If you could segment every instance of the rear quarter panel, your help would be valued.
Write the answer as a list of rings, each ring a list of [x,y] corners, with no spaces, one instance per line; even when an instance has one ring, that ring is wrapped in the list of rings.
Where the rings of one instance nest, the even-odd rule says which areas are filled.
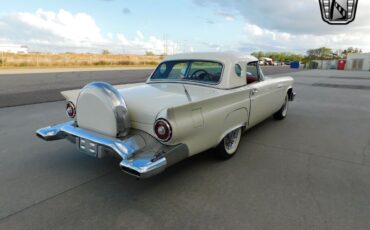
[[[248,120],[250,105],[250,89],[246,87],[230,90],[224,90],[223,96],[222,95],[197,102],[190,103],[186,105],[170,108],[162,115],[171,122],[173,131],[173,137],[168,144],[176,144],[183,143],[187,145],[191,155],[193,155],[213,147],[217,146],[224,136],[229,132],[238,127],[245,126]]]

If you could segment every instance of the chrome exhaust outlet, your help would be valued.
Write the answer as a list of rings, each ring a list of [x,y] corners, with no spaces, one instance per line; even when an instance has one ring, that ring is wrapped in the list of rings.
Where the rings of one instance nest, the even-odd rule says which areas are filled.
[[[164,149],[156,153],[152,152],[143,152],[135,154],[131,159],[125,159],[120,162],[120,168],[125,172],[129,174],[138,178],[148,178],[162,172],[167,168],[185,159],[189,156],[188,151],[187,145],[181,144],[176,146]]]

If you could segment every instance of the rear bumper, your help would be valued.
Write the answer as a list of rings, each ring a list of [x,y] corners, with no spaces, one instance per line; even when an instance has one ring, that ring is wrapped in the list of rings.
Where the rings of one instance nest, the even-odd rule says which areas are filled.
[[[136,130],[132,130],[129,136],[122,139],[108,137],[94,132],[79,128],[78,128],[73,121],[43,128],[36,131],[36,135],[42,139],[47,141],[51,141],[63,139],[67,139],[76,144],[77,148],[88,155],[100,158],[104,157],[108,155],[112,155],[121,159],[120,166],[123,171],[136,177],[145,178],[155,175],[163,171],[168,167],[188,157],[189,154],[187,146],[183,144],[172,146],[163,145],[150,135],[142,131]]]

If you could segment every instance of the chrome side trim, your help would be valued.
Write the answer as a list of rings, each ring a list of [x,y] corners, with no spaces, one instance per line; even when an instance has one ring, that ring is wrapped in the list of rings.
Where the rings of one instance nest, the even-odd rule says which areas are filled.
[[[117,89],[108,83],[104,82],[93,82],[88,84],[80,91],[81,92],[79,96],[84,93],[84,89],[89,88],[93,88],[99,90],[105,94],[110,100],[112,103],[114,108],[113,111],[115,115],[117,128],[117,135],[118,137],[122,137],[128,135],[129,130],[131,126],[127,107],[123,97]]]
[[[189,153],[187,146],[183,144],[173,146],[169,146],[162,144],[153,137],[143,131],[135,130],[131,130],[130,136],[124,139],[112,138],[93,132],[76,127],[75,121],[68,122],[40,129],[36,131],[37,136],[47,141],[57,140],[66,138],[71,141],[79,145],[82,139],[86,140],[97,145],[97,152],[92,154],[98,158],[101,158],[107,155],[112,155],[117,156],[121,159],[120,166],[123,171],[136,177],[143,178],[147,178],[157,174],[163,171],[168,167],[188,157]]]

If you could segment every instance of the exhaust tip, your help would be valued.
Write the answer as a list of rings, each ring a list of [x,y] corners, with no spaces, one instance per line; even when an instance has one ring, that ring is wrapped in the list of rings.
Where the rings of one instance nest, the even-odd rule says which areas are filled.
[[[41,139],[45,140],[45,139],[41,134],[37,133],[36,132],[36,136],[40,138]]]
[[[121,165],[120,167],[123,172],[124,170],[124,172],[136,177],[140,178],[141,177],[141,173],[140,173],[137,171],[127,167]]]

